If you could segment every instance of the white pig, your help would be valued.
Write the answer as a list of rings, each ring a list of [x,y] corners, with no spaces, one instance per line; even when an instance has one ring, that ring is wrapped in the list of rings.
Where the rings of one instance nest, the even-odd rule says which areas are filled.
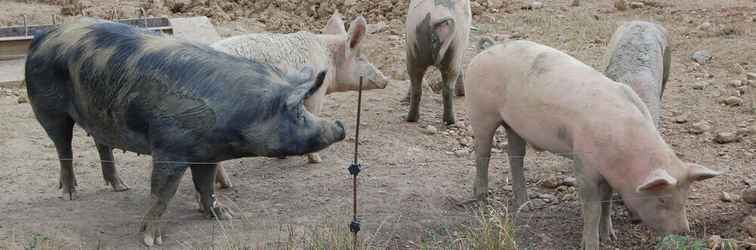
[[[660,25],[653,23],[641,21],[631,21],[623,24],[616,30],[609,44],[605,60],[606,64],[605,75],[612,80],[629,85],[639,96],[646,105],[657,128],[661,125],[660,120],[662,108],[662,97],[669,73],[671,52],[669,48],[667,31]]]
[[[509,143],[509,156],[516,206],[523,204],[527,199],[523,169],[526,143],[573,159],[583,205],[583,249],[599,249],[599,234],[604,239],[615,236],[610,219],[611,205],[610,199],[613,191],[620,193],[628,206],[639,214],[643,222],[663,232],[685,232],[689,230],[685,208],[689,187],[694,182],[717,176],[719,173],[697,164],[681,162],[656,129],[646,107],[636,93],[627,85],[612,81],[599,72],[568,55],[555,49],[528,41],[512,41],[493,46],[474,57],[466,70],[466,108],[475,137],[477,173],[474,184],[474,194],[479,198],[485,197],[488,184],[488,170],[492,138],[498,126],[505,126]]]
[[[453,104],[453,95],[456,84],[457,95],[464,95],[463,89],[462,62],[463,55],[468,43],[471,23],[471,14],[469,0],[456,1],[452,0],[411,0],[409,7],[406,23],[407,34],[406,49],[406,60],[407,70],[411,83],[409,90],[410,109],[407,118],[407,122],[416,122],[419,118],[419,106],[422,93],[422,82],[424,74],[430,65],[440,70],[442,77],[443,121],[447,124],[455,123]]]
[[[268,33],[255,33],[226,38],[211,45],[216,49],[234,55],[268,63],[294,67],[312,66],[316,72],[327,69],[327,75],[322,87],[304,102],[306,109],[317,116],[322,108],[324,97],[327,93],[358,90],[360,76],[364,77],[363,90],[378,89],[384,89],[389,80],[359,52],[366,30],[366,20],[361,16],[354,19],[350,26],[349,32],[346,31],[340,14],[336,12],[331,17],[323,30],[323,34],[316,34],[304,31],[286,34]],[[219,171],[217,175],[222,187],[230,187],[231,185],[223,168],[219,166]],[[307,154],[309,163],[316,163],[321,162],[321,157],[316,153]]]

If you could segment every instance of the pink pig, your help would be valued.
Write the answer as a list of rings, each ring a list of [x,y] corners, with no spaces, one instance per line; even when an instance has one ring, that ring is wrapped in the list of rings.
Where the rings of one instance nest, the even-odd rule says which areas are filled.
[[[614,82],[589,66],[558,50],[529,41],[512,41],[507,43],[493,46],[474,57],[466,70],[466,107],[475,137],[477,173],[474,184],[474,195],[479,198],[485,198],[488,185],[488,170],[492,138],[499,125],[505,127],[509,143],[509,156],[516,206],[523,204],[527,199],[523,166],[526,144],[573,159],[583,205],[584,224],[583,229],[583,249],[599,249],[599,235],[604,239],[614,236],[610,215],[612,191],[618,191],[629,207],[640,215],[642,221],[660,231],[668,233],[690,231],[684,206],[691,183],[719,175],[719,173],[700,165],[682,162],[658,132],[648,110],[636,93],[625,84]]]

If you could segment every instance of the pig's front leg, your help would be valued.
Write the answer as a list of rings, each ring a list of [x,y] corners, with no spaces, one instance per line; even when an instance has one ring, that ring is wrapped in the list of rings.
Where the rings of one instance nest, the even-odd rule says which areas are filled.
[[[144,217],[141,230],[143,234],[143,241],[147,246],[160,245],[163,243],[159,220],[166,209],[168,204],[175,194],[179,185],[181,179],[188,165],[187,163],[175,161],[178,159],[171,157],[164,157],[159,153],[155,152],[153,156],[153,168],[151,178],[151,195],[150,208]]]
[[[612,219],[611,221],[612,193],[613,191],[606,181],[601,181],[598,186],[601,197],[601,214],[599,232],[600,239],[604,241],[616,240],[616,235],[613,229]]]
[[[470,114],[471,126],[474,134],[475,148],[475,152],[476,174],[473,186],[475,199],[482,200],[486,199],[488,188],[488,172],[491,148],[494,135],[501,122],[497,119],[491,119],[495,116],[492,116],[480,109],[471,109]]]
[[[508,152],[511,174],[513,191],[515,198],[515,207],[518,208],[525,203],[528,199],[525,176],[524,175],[524,159],[526,152],[526,141],[506,124],[504,124],[507,133],[508,143]]]
[[[114,157],[112,152],[112,148],[106,145],[95,142],[101,162],[101,166],[105,182],[112,187],[114,191],[119,192],[128,190],[129,188],[120,178],[118,174],[115,166]]]
[[[191,166],[192,176],[195,188],[199,196],[198,200],[200,209],[209,218],[228,219],[232,219],[232,212],[216,201],[214,193],[214,181],[216,178],[216,170],[217,164],[192,164]]]
[[[600,246],[599,239],[599,229],[601,221],[602,197],[600,182],[601,177],[585,172],[583,167],[579,159],[575,159],[575,167],[579,183],[579,190],[582,201],[583,229],[582,245],[584,250],[598,250]]]
[[[305,106],[308,111],[314,115],[319,116],[321,112],[323,104],[324,96],[325,96],[326,88],[321,88],[315,93],[305,101]],[[318,163],[322,162],[322,160],[318,153],[316,152],[307,154],[308,163]]]

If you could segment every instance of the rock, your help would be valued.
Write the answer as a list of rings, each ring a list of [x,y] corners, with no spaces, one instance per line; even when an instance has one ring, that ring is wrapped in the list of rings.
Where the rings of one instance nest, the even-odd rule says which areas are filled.
[[[741,195],[743,201],[747,203],[756,204],[756,187],[751,187],[751,188],[744,190]]]
[[[492,38],[487,37],[483,37],[479,40],[478,45],[478,49],[482,51],[489,47],[494,45],[495,43]]]
[[[756,124],[755,124],[742,128],[738,129],[736,133],[739,136],[747,136],[756,135]]]
[[[623,0],[617,0],[614,2],[614,6],[617,10],[622,11],[626,10],[627,8],[627,3]]]
[[[710,63],[712,59],[711,51],[707,50],[700,50],[702,51],[697,51],[692,54],[691,54],[690,58],[697,63],[702,65]]]
[[[578,0],[573,0],[571,4],[570,5],[570,6],[575,7],[580,6],[580,1]]]
[[[429,125],[423,129],[423,133],[430,135],[436,134],[438,131],[439,130],[435,127],[431,125]]]
[[[28,99],[26,95],[20,95],[17,100],[17,103],[21,104],[26,103],[28,103]]]
[[[493,39],[496,41],[503,41],[512,39],[512,34],[506,33],[498,33],[500,34],[495,34],[493,35]]]
[[[571,187],[575,187],[577,183],[577,182],[576,178],[572,177],[566,177],[563,181],[563,185]]]
[[[458,157],[464,157],[468,155],[469,154],[467,150],[461,149],[454,151],[454,155]]]
[[[739,80],[733,80],[729,82],[728,81],[728,85],[729,85],[736,88],[739,87],[743,86],[744,82],[745,81]]]
[[[713,128],[712,127],[708,122],[704,121],[700,121],[692,124],[689,130],[690,133],[695,134],[701,134],[709,131]]]
[[[724,202],[734,202],[741,198],[736,195],[728,193],[723,191],[720,196],[720,200]]]
[[[485,23],[495,23],[496,21],[496,20],[495,16],[489,14],[485,14],[480,17],[480,19]]]
[[[756,73],[746,73],[746,80],[752,81],[756,81]]]
[[[718,133],[717,133],[714,139],[714,142],[721,144],[725,144],[739,141],[741,137],[738,137],[736,133],[728,132],[720,132]]]
[[[718,235],[711,235],[706,241],[708,249],[717,249],[718,245],[719,247],[723,239]]]
[[[562,184],[562,178],[559,176],[550,176],[543,180],[542,179],[541,186],[543,187],[552,189],[556,188]]]
[[[756,237],[756,216],[748,216],[742,221],[741,225],[746,233],[747,232],[750,236],[755,237]]]
[[[642,8],[646,5],[642,2],[630,2],[629,7],[633,9],[637,9]]]
[[[730,96],[722,100],[723,103],[729,106],[738,106],[742,105],[744,101],[743,100],[742,98],[735,96]]]
[[[388,27],[384,22],[377,22],[379,23],[368,24],[367,27],[367,31],[369,34],[373,34],[385,31]]]
[[[555,201],[557,200],[556,196],[549,194],[539,194],[537,198],[538,198],[542,200],[547,203],[552,203],[550,202]]]
[[[688,115],[686,114],[682,114],[673,118],[673,122],[681,124],[683,123],[687,123],[688,121]]]
[[[543,8],[543,3],[539,1],[533,1],[525,8],[528,9],[533,9],[531,10],[539,9]]]
[[[709,85],[709,83],[705,81],[698,81],[700,82],[696,82],[691,85],[693,89],[701,90],[705,88],[705,87]]]

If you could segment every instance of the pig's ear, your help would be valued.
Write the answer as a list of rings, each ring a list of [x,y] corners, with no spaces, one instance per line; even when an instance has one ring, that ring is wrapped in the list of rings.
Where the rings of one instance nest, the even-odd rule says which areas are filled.
[[[322,87],[323,85],[326,74],[326,69],[317,74],[314,80],[297,86],[295,88],[291,94],[286,100],[286,106],[289,108],[296,108],[300,106],[305,99],[309,97]]]
[[[351,23],[348,34],[347,43],[350,49],[356,48],[360,43],[364,36],[366,32],[366,20],[361,16],[359,16]]]
[[[688,163],[688,175],[691,181],[699,181],[711,178],[720,175],[721,173],[717,171],[712,170],[704,166],[692,163]]]
[[[347,34],[346,30],[345,29],[341,14],[337,11],[329,18],[329,19],[323,31],[324,34],[339,35],[343,35]]]
[[[655,169],[647,176],[643,183],[639,185],[636,189],[637,192],[652,191],[658,191],[677,184],[677,180],[669,174],[666,170],[662,169]]]

